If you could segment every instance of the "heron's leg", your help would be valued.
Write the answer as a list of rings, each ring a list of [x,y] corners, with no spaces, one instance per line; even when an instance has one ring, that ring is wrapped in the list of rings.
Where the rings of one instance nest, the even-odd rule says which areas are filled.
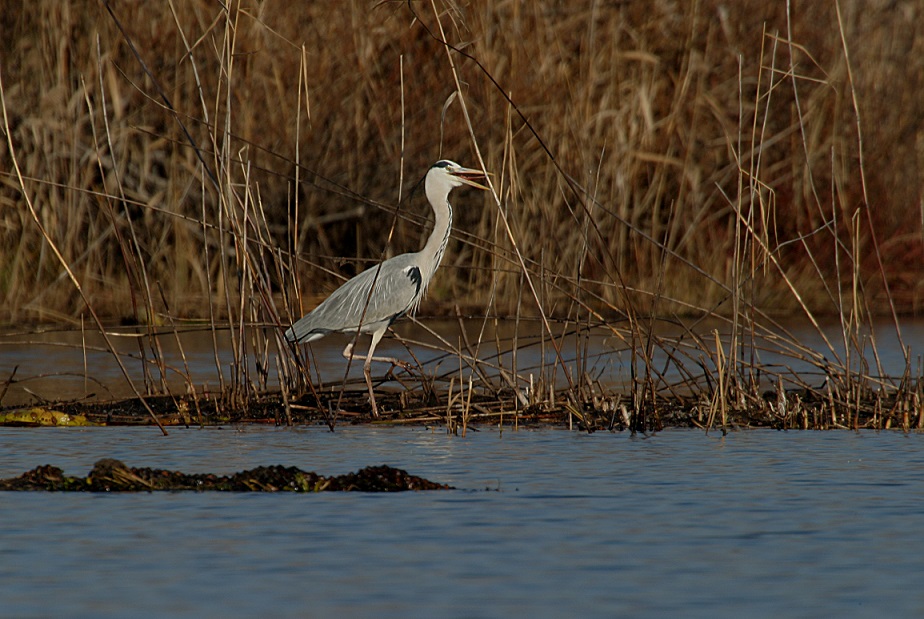
[[[385,329],[371,333],[371,342],[363,366],[363,371],[369,394],[373,416],[378,417],[377,405],[375,399],[371,376],[371,364],[373,361],[378,362],[390,363],[394,366],[399,366],[409,371],[411,370],[411,366],[407,363],[401,360],[391,357],[377,357],[373,354],[376,347],[385,333]],[[354,340],[351,340],[344,349],[342,354],[346,358],[352,360],[353,356]]]
[[[373,417],[378,417],[377,407],[371,379],[371,362],[376,359],[373,355],[374,350],[384,334],[385,328],[372,333],[370,346],[363,367],[363,371],[369,394],[372,410]]]
[[[372,333],[372,339],[369,350],[363,364],[363,372],[369,395],[373,417],[378,417],[378,412],[371,377],[371,363],[373,360],[380,361],[392,361],[389,359],[384,359],[373,357],[373,353],[376,346],[384,334],[384,330]],[[353,356],[354,340],[351,340],[344,349],[342,354],[346,358],[352,360]]]

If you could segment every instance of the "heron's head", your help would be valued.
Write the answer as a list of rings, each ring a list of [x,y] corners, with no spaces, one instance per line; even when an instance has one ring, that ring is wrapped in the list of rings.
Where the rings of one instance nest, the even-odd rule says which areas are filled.
[[[442,159],[433,165],[427,175],[426,182],[429,193],[431,186],[434,190],[438,186],[447,193],[453,188],[466,185],[485,190],[489,189],[473,179],[485,179],[485,174],[479,170],[466,168],[452,161]]]

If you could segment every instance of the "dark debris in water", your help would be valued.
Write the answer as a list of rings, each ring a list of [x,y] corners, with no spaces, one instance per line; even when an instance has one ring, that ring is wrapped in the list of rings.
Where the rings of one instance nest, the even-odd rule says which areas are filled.
[[[159,469],[129,467],[117,459],[103,459],[98,461],[86,477],[67,476],[60,468],[49,465],[40,466],[17,477],[0,480],[0,491],[26,491],[133,492],[172,491],[281,492],[357,491],[362,492],[393,492],[415,490],[446,490],[452,487],[427,480],[410,474],[403,470],[384,465],[367,467],[354,473],[327,477],[293,467],[263,466],[226,476],[211,474],[189,474]]]

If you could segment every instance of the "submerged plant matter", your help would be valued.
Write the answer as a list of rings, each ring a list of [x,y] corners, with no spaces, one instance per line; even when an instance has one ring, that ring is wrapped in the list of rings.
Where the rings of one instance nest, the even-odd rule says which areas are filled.
[[[109,337],[114,318],[143,326],[132,357],[107,338],[114,357],[145,368],[137,398],[167,391],[167,377],[189,370],[166,365],[162,348],[198,319],[212,330],[221,403],[243,410],[278,384],[288,418],[293,405],[323,406],[310,356],[294,356],[280,333],[343,280],[384,257],[419,246],[428,229],[413,185],[432,160],[446,156],[483,165],[494,174],[489,200],[467,196],[456,208],[457,231],[422,312],[473,316],[487,326],[504,315],[518,324],[536,320],[553,362],[534,372],[521,372],[515,361],[494,375],[491,361],[479,357],[485,327],[443,347],[462,368],[442,383],[422,371],[411,379],[423,395],[442,385],[444,399],[470,412],[475,395],[508,392],[510,409],[562,401],[572,415],[617,399],[633,429],[663,424],[665,398],[690,397],[708,410],[703,423],[722,425],[734,412],[769,403],[787,415],[815,397],[827,401],[837,426],[866,408],[921,419],[922,365],[901,332],[900,315],[920,312],[924,301],[924,184],[920,152],[924,125],[908,113],[924,85],[924,42],[915,29],[918,6],[903,0],[874,7],[853,1],[806,4],[736,2],[590,4],[589,9],[536,3],[385,2],[353,5],[189,2],[132,6],[101,0],[88,10],[71,2],[35,2],[4,16],[0,78],[3,112],[0,170],[0,310],[4,323],[65,323]],[[630,385],[619,397],[600,391],[580,354],[562,355],[563,334],[600,328],[629,353]],[[902,376],[883,375],[872,320],[883,315],[906,360]],[[795,313],[815,329],[821,344],[813,350],[789,336],[776,318]],[[769,348],[822,374],[817,383],[762,362]],[[184,391],[202,406],[201,388],[188,379]],[[232,350],[230,374],[217,351]],[[663,335],[663,325],[680,326],[680,334]],[[823,327],[823,316],[834,316],[836,330]]]

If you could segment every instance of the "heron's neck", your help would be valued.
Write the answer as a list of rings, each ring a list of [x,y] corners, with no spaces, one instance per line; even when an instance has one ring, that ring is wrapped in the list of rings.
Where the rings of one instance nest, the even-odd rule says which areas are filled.
[[[435,219],[434,227],[424,247],[420,253],[430,260],[424,261],[432,265],[432,269],[425,279],[428,281],[438,267],[442,258],[449,240],[452,223],[452,209],[448,201],[448,195],[431,196],[428,191],[428,199],[433,208]]]

